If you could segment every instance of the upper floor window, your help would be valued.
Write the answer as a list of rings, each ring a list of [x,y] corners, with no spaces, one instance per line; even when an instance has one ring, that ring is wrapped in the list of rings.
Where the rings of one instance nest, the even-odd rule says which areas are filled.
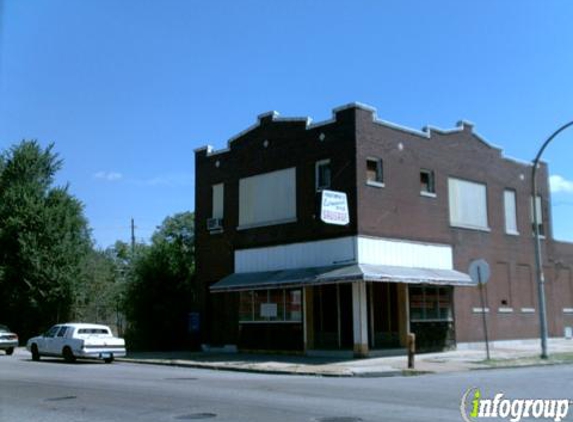
[[[541,196],[537,196],[535,203],[537,213],[537,217],[538,225],[539,235],[543,237],[546,235],[545,228],[543,223],[542,200]],[[532,229],[533,233],[535,233],[535,228],[533,210],[533,201],[530,197],[531,207],[530,205],[531,210],[530,211],[531,215]]]
[[[366,158],[366,182],[368,185],[375,186],[384,187],[383,166],[383,160],[376,158]]]
[[[216,218],[221,219],[224,217],[224,184],[219,184],[212,186],[212,218]]]
[[[325,160],[322,160],[315,163],[315,172],[316,190],[327,189],[331,187],[331,163],[329,159]]]
[[[505,233],[510,234],[516,235],[520,233],[518,233],[517,221],[516,202],[516,191],[507,188],[504,192],[504,200],[505,222]]]
[[[487,208],[487,192],[486,185],[479,183],[467,181],[455,178],[449,178],[448,182],[449,196],[449,202],[450,224],[454,226],[472,229],[485,230],[489,230]]]
[[[435,185],[435,176],[433,171],[424,169],[420,169],[420,194],[428,196],[435,196],[436,192]]]
[[[239,184],[239,228],[244,228],[284,223],[296,220],[296,167],[285,169],[240,179]]]

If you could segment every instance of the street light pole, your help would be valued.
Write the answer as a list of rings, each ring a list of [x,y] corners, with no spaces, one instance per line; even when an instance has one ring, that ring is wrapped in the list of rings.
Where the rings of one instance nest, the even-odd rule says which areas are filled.
[[[542,262],[541,249],[541,243],[539,229],[539,218],[537,210],[537,182],[536,180],[537,170],[541,156],[548,145],[557,135],[569,127],[573,125],[573,121],[562,126],[551,135],[544,143],[533,161],[532,174],[532,206],[533,212],[535,256],[537,285],[538,289],[539,310],[541,345],[541,359],[548,359],[547,344],[548,332],[547,327],[546,304],[544,286],[545,282]]]

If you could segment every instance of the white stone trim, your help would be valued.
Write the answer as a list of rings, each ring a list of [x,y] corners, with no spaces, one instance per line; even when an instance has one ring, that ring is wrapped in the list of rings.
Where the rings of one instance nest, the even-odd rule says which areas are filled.
[[[477,314],[489,313],[490,311],[489,307],[484,308],[480,307],[473,307],[472,309],[472,313]]]
[[[487,232],[491,232],[491,228],[489,227],[485,227],[469,225],[457,223],[456,224],[452,223],[450,223],[450,227],[453,228],[458,229],[462,229],[478,231]]]
[[[511,307],[499,307],[498,309],[498,313],[503,314],[510,314],[514,312],[514,309]]]
[[[420,196],[431,198],[437,198],[437,194],[432,192],[422,191],[420,191]]]
[[[367,180],[366,183],[367,186],[379,188],[383,188],[385,187],[385,183],[381,182]]]
[[[535,308],[527,307],[522,307],[521,309],[521,313],[524,314],[534,314],[536,312]]]

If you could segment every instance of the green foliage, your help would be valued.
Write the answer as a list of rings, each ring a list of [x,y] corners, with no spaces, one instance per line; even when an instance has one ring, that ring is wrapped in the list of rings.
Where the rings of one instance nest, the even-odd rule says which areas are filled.
[[[143,349],[175,349],[185,347],[188,341],[187,328],[187,315],[192,306],[194,266],[194,217],[192,213],[186,212],[166,218],[153,236],[151,245],[139,248],[134,259],[126,295],[125,306],[126,315],[131,324],[128,339],[132,347]]]
[[[126,264],[118,257],[114,248],[109,248],[105,250],[93,250],[88,253],[82,264],[83,275],[78,279],[77,291],[73,308],[73,320],[105,324],[116,327],[118,332],[122,334],[123,318],[120,307],[122,294],[125,287]]]
[[[68,187],[53,187],[55,174],[62,168],[62,161],[53,151],[53,144],[44,149],[35,141],[24,141],[1,154],[0,158],[0,293],[0,321],[9,325],[24,338],[56,322],[65,320],[70,316],[77,289],[77,280],[82,276],[82,263],[91,248],[90,234],[81,203],[68,192]]]

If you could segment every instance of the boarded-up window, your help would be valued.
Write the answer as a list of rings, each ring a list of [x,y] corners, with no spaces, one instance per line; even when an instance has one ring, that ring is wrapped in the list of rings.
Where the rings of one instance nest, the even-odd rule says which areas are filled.
[[[212,186],[212,218],[217,218],[222,219],[224,216],[224,184],[219,184]]]
[[[540,196],[537,196],[535,202],[537,215],[537,219],[539,230],[539,236],[545,236],[545,228],[543,223],[542,200]],[[530,208],[532,227],[532,232],[535,233],[534,215],[533,200],[530,196]]]
[[[510,280],[510,268],[508,263],[503,262],[499,262],[495,264],[492,280],[490,283],[493,284],[492,289],[494,297],[492,298],[498,303],[493,303],[493,306],[502,307],[512,307],[512,288]]]
[[[505,230],[507,234],[518,234],[517,222],[516,203],[516,194],[514,190],[508,189],[504,191],[504,199],[505,221]]]
[[[486,186],[484,184],[472,182],[454,178],[449,178],[449,197],[450,219],[451,225],[460,227],[478,229],[488,229],[487,198]]]
[[[288,168],[290,169],[281,170],[240,179],[239,186],[239,226],[244,227],[262,225],[278,224],[290,220],[296,219],[296,168]]]
[[[533,281],[531,269],[529,265],[522,264],[517,266],[517,275],[516,292],[518,299],[519,306],[523,308],[534,308],[534,296]]]

